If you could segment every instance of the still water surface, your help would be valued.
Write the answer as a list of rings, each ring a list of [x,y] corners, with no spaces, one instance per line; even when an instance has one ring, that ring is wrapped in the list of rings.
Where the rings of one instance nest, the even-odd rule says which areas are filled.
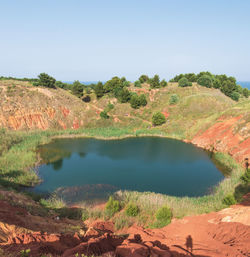
[[[38,150],[42,159],[44,164],[39,167],[39,175],[44,181],[34,189],[38,192],[50,192],[56,191],[69,201],[85,200],[89,198],[101,198],[110,193],[121,189],[123,190],[148,191],[177,196],[201,196],[211,192],[213,186],[223,179],[223,174],[218,170],[205,151],[192,145],[176,140],[163,138],[149,137],[143,138],[131,138],[119,140],[73,139],[57,139],[49,144],[41,146]]]

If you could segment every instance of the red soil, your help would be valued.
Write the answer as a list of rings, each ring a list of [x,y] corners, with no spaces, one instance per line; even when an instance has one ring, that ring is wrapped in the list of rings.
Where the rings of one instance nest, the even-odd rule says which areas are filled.
[[[160,229],[146,229],[134,225],[126,231],[127,235],[118,235],[114,233],[114,226],[112,222],[97,221],[89,225],[88,230],[84,233],[63,233],[39,232],[42,231],[59,231],[56,225],[68,225],[69,220],[64,220],[54,221],[53,219],[40,217],[40,221],[36,217],[30,214],[24,209],[19,207],[15,207],[4,201],[0,202],[1,206],[0,213],[0,234],[6,235],[5,239],[2,235],[2,243],[0,245],[6,256],[20,256],[20,251],[24,249],[30,249],[31,251],[29,256],[40,257],[41,255],[71,257],[83,254],[89,256],[93,255],[98,256],[117,256],[146,257],[150,256],[167,257],[180,257],[184,256],[209,257],[222,257],[226,256],[231,257],[250,256],[250,210],[249,199],[242,205],[236,205],[216,213],[212,213],[196,216],[186,217],[180,220],[174,219],[170,225]],[[186,249],[187,236],[191,236],[192,252]],[[22,231],[19,227],[27,229]]]

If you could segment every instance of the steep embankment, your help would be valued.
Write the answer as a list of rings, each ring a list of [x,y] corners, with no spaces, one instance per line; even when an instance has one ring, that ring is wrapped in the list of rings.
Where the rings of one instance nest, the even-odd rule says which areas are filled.
[[[0,193],[1,198],[0,202],[1,206],[0,211],[0,256],[20,256],[21,250],[29,250],[29,256],[37,257],[44,256],[56,256],[71,257],[84,255],[91,256],[149,257],[147,256],[168,257],[199,256],[202,257],[237,257],[249,256],[250,242],[250,213],[249,199],[240,205],[236,205],[216,213],[205,214],[198,216],[186,217],[180,220],[174,219],[171,224],[161,229],[145,229],[135,225],[118,233],[114,233],[114,224],[110,222],[96,221],[92,223],[86,224],[80,221],[74,221],[66,219],[57,219],[54,213],[45,213],[37,203],[22,195],[17,195],[12,192],[1,190]],[[191,235],[193,249],[193,253],[188,253],[186,249],[186,243],[188,235]]]

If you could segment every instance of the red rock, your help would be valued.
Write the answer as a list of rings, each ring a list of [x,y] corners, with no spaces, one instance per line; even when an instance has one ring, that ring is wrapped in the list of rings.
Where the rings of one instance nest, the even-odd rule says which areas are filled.
[[[140,244],[132,243],[128,243],[130,244],[123,244],[117,247],[115,252],[117,256],[122,257],[146,257],[150,256],[150,252],[148,248],[148,247],[145,246]]]

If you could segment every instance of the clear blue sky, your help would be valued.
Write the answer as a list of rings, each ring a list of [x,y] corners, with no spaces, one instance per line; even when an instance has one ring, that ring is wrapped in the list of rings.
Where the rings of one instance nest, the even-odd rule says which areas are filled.
[[[235,76],[239,80],[250,80],[250,0],[116,0],[0,0],[0,76],[35,77],[41,72],[46,72],[58,79],[65,81],[76,80],[87,81],[106,80],[116,75],[125,76],[130,80],[134,80],[143,73],[151,76],[157,73],[163,78],[169,79],[177,73],[196,72],[207,70],[217,74],[224,73]]]

